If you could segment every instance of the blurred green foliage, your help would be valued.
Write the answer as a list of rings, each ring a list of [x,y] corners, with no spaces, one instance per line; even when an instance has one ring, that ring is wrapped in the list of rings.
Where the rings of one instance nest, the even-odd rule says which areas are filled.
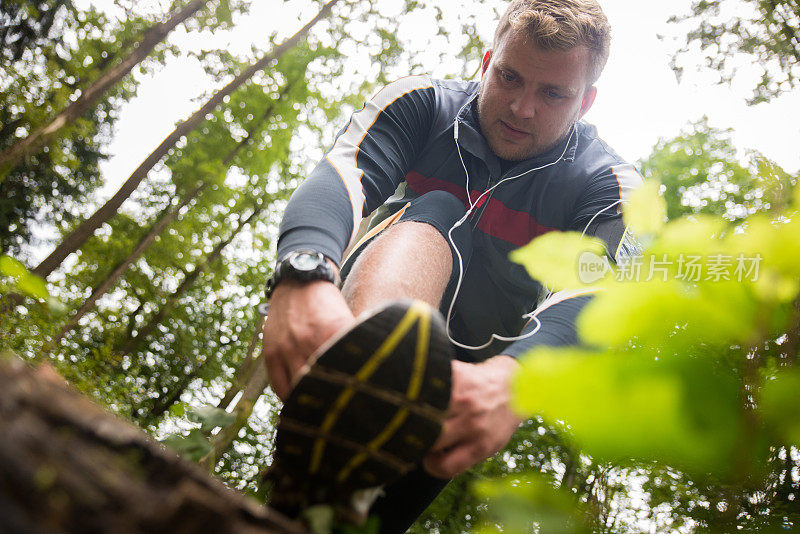
[[[568,425],[568,434],[582,453],[601,463],[628,468],[645,464],[679,473],[718,498],[716,505],[691,516],[698,526],[715,531],[770,528],[778,524],[798,526],[799,514],[794,505],[798,481],[796,475],[800,394],[796,363],[800,333],[800,250],[800,207],[791,188],[796,179],[785,174],[788,195],[781,210],[764,204],[761,213],[727,219],[720,214],[695,216],[664,222],[668,207],[657,186],[641,187],[623,213],[627,222],[645,238],[644,256],[626,258],[594,284],[595,296],[579,317],[578,330],[584,348],[538,348],[524,358],[515,386],[518,411]],[[535,276],[554,288],[566,288],[564,272],[578,270],[580,247],[575,241],[584,239],[586,251],[597,244],[577,234],[564,234],[562,249],[548,242],[549,261],[535,264],[530,259],[541,237],[516,254]],[[526,532],[534,516],[543,532],[552,512],[561,509],[552,494],[553,504],[522,523],[512,513],[505,532]],[[775,458],[789,458],[793,466],[777,478],[795,490],[762,498],[775,483]],[[699,270],[687,271],[687,256],[697,257]],[[744,502],[749,499],[762,505],[757,517]],[[690,147],[695,137],[672,141],[676,147]],[[750,188],[760,187],[768,177],[741,183]],[[694,162],[720,154],[701,151]],[[633,264],[639,265],[633,276],[629,276]],[[663,157],[658,146],[653,156]]]
[[[670,219],[675,219],[683,215],[697,213],[718,215],[730,220],[739,220],[760,211],[781,210],[785,208],[797,179],[756,152],[750,152],[743,158],[739,156],[731,138],[732,131],[710,127],[707,117],[703,117],[687,126],[678,137],[660,140],[649,157],[641,163],[641,171],[646,178],[661,185],[666,200],[667,214]]]

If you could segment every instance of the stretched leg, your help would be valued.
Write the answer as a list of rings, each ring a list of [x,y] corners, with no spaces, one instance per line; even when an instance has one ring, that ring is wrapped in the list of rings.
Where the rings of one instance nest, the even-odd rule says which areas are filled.
[[[422,300],[437,309],[450,277],[452,269],[452,258],[449,245],[436,228],[424,222],[402,221],[386,230],[372,241],[356,260],[343,286],[342,293],[355,315],[389,301],[407,298]]]
[[[442,191],[433,191],[415,199],[403,210],[399,220],[362,246],[342,265],[342,275],[345,281],[342,292],[355,315],[388,301],[406,298],[421,300],[434,307],[438,307],[446,290],[452,291],[453,282],[454,256],[447,236],[451,228],[465,213],[464,203],[452,194]],[[471,253],[470,225],[465,224],[453,231],[452,237],[463,261],[467,261]]]
[[[345,281],[342,292],[355,315],[389,301],[406,298],[422,300],[437,309],[453,277],[454,260],[450,244],[445,236],[456,221],[464,215],[464,209],[460,200],[448,193],[437,191],[416,199],[400,220],[373,239],[351,264],[344,269]],[[449,481],[435,478],[420,467],[384,488],[384,495],[373,505],[371,513],[379,515],[382,534],[399,534],[405,531],[435,498]],[[458,228],[454,235],[459,252],[466,261],[470,253],[469,225]]]
[[[368,310],[382,309],[331,342],[293,389],[282,411],[276,441],[276,458],[271,474],[282,509],[292,514],[313,502],[348,498],[346,483],[354,487],[393,479],[414,464],[418,465],[438,435],[438,421],[448,407],[450,387],[449,345],[440,320],[421,304],[388,304],[400,299],[422,300],[436,309],[452,277],[453,258],[446,234],[465,211],[459,199],[445,192],[435,192],[418,198],[392,220],[400,219],[356,250],[361,254],[346,261],[342,270],[344,299],[356,315]],[[378,503],[383,532],[402,532],[433,499],[447,481],[435,480],[419,471],[386,487],[387,496]],[[344,491],[325,496],[326,491],[335,491],[339,483]],[[312,483],[313,493],[297,481]]]

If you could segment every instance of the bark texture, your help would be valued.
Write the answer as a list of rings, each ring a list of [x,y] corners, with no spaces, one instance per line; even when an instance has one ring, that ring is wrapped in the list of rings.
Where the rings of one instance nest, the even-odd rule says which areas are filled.
[[[175,534],[203,533],[228,534],[301,533],[303,529],[273,511],[235,493],[207,475],[197,466],[182,460],[133,426],[114,417],[68,387],[51,368],[44,366],[34,370],[14,357],[0,354],[0,533],[55,533]]]

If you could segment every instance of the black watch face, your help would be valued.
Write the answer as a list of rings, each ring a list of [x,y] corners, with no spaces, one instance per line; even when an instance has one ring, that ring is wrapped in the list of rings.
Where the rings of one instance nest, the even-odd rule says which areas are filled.
[[[300,253],[290,259],[290,263],[296,270],[308,272],[308,271],[312,271],[318,267],[322,261],[319,255],[307,253]]]

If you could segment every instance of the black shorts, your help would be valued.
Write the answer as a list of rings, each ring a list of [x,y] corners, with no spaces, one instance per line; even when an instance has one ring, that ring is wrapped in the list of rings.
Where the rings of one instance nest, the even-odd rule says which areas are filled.
[[[453,260],[451,276],[440,305],[440,311],[446,319],[452,302],[453,308],[449,325],[451,337],[463,345],[478,346],[490,341],[493,332],[507,337],[518,335],[526,321],[522,319],[523,312],[508,304],[521,296],[519,287],[508,283],[506,273],[513,269],[523,270],[520,266],[512,263],[505,254],[487,254],[479,244],[473,242],[472,226],[476,223],[473,216],[455,229],[456,223],[464,217],[466,210],[461,200],[446,191],[433,191],[414,199],[374,226],[353,248],[342,263],[341,275],[344,280],[350,272],[357,258],[382,231],[401,221],[424,222],[434,227],[443,236],[450,246]],[[456,359],[469,362],[477,362],[500,353],[509,343],[495,341],[487,347],[479,350],[468,350],[453,344]],[[533,303],[538,295],[532,295],[527,301]],[[457,290],[457,299],[453,300]]]

